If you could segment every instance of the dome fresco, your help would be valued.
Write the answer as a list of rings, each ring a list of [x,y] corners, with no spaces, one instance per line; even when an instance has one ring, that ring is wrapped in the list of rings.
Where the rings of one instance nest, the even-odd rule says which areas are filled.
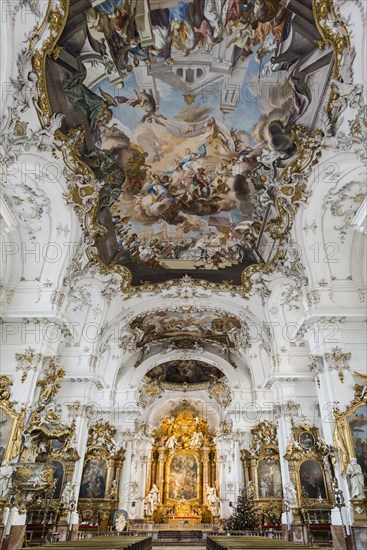
[[[217,368],[204,362],[195,360],[176,360],[160,364],[147,372],[146,376],[151,379],[170,384],[181,384],[185,383],[190,384],[199,384],[207,382],[212,382],[224,377],[223,373]]]

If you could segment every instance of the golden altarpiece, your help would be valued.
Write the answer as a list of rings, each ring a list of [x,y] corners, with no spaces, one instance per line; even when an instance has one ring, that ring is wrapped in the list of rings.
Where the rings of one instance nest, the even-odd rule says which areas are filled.
[[[0,444],[1,480],[0,491],[0,524],[3,525],[4,517],[4,510],[8,503],[11,486],[11,480],[13,473],[13,468],[11,465],[14,460],[18,458],[20,452],[21,438],[24,422],[25,412],[23,408],[19,413],[15,410],[14,403],[10,401],[10,387],[12,384],[11,380],[5,376],[0,376],[0,421],[1,425]],[[2,533],[0,533],[1,540]]]
[[[79,494],[78,508],[81,530],[95,528],[105,532],[113,522],[113,515],[118,507],[118,490],[120,483],[120,476],[125,452],[114,439],[116,430],[107,422],[100,421],[90,428],[87,443],[87,451],[85,456]]]
[[[250,447],[241,451],[241,457],[243,464],[245,482],[246,486],[252,485],[254,492],[254,500],[256,509],[262,525],[278,525],[281,523],[282,503],[282,479],[280,465],[277,434],[277,426],[268,420],[263,420],[256,425],[252,430],[252,443]]]
[[[15,404],[9,401],[11,381],[6,377],[0,377],[0,405],[3,428],[1,439],[2,458],[1,477],[1,505],[2,521],[6,523],[4,509],[9,515],[14,507],[21,513],[26,513],[26,528],[33,543],[37,538],[43,541],[49,532],[57,532],[65,538],[68,527],[67,517],[75,505],[75,496],[72,489],[72,478],[76,462],[80,458],[75,448],[75,416],[69,427],[62,422],[60,412],[54,399],[60,388],[60,382],[65,373],[58,363],[58,356],[44,358],[43,371],[44,377],[37,382],[39,393],[36,403],[27,411],[23,406],[17,414]],[[22,376],[22,384],[26,377]]]
[[[183,522],[188,524],[199,523],[210,523],[219,513],[219,508],[212,505],[215,500],[220,501],[217,497],[217,461],[216,448],[206,420],[189,412],[182,412],[174,416],[170,416],[163,419],[154,434],[154,440],[151,463],[147,481],[145,515],[146,519],[159,523],[163,522],[177,525]],[[149,506],[149,495],[153,487],[159,491],[156,503],[153,507]]]
[[[336,463],[334,449],[321,438],[317,427],[303,423],[299,425],[292,424],[291,441],[287,447],[284,457],[288,464],[290,482],[286,485],[287,491],[287,497],[284,502],[284,512],[291,513],[292,521],[291,531],[293,540],[306,543],[312,540],[316,543],[329,543],[331,539],[330,529],[331,523],[331,510],[338,505],[337,497],[339,490],[334,468]],[[292,488],[294,492],[294,501],[292,497]]]

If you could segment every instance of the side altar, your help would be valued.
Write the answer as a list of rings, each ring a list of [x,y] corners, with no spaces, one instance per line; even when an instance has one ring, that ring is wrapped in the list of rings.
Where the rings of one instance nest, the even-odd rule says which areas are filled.
[[[215,445],[206,420],[189,412],[182,412],[174,416],[166,417],[161,422],[155,433],[155,438],[152,450],[151,470],[148,475],[147,495],[145,499],[145,518],[156,523],[167,523],[177,526],[184,524],[189,525],[211,522],[220,515],[219,500],[216,487],[217,481],[217,455]]]

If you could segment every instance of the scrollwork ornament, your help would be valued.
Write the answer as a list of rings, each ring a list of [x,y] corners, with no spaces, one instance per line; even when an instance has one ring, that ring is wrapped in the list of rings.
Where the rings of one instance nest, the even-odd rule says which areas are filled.
[[[342,383],[344,382],[344,371],[350,371],[350,367],[349,362],[351,358],[351,353],[343,353],[342,349],[336,346],[332,351],[324,354],[324,358],[327,365],[330,370],[336,370],[339,378]]]
[[[310,362],[308,365],[308,367],[313,375],[314,375],[318,388],[320,388],[320,374],[323,372],[324,368],[323,356],[310,355]]]
[[[35,352],[35,351],[32,347],[28,347],[23,354],[17,354],[15,355],[17,363],[16,367],[16,371],[22,371],[21,378],[21,383],[24,383],[27,378],[29,371],[33,370],[37,370],[38,365],[41,359],[41,354]]]
[[[13,385],[10,379],[6,376],[1,376],[0,379],[0,401],[9,401],[11,395],[10,386],[12,386]]]

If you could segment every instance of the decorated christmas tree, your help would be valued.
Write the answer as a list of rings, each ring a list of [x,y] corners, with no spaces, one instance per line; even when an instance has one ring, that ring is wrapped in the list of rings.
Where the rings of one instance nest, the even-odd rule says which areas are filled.
[[[249,530],[253,530],[257,528],[259,524],[258,517],[256,513],[254,503],[253,489],[251,485],[250,487],[241,491],[234,508],[233,515],[228,519],[227,529],[235,531]]]

